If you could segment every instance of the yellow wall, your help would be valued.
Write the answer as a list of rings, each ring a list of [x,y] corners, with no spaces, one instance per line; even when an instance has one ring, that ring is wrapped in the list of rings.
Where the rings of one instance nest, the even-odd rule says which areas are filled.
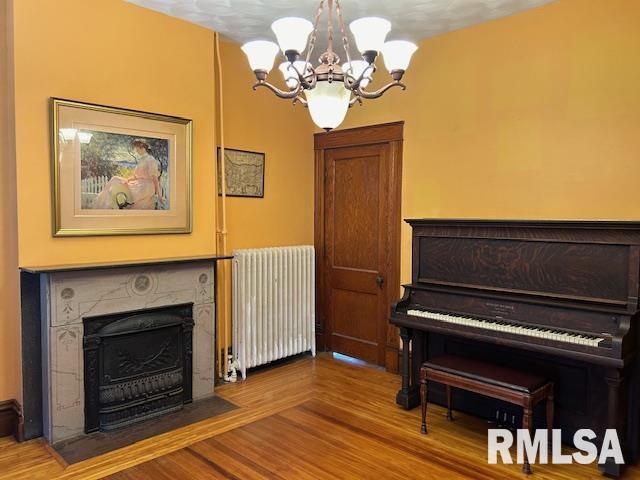
[[[235,43],[221,42],[224,112],[224,131],[225,147],[251,151],[265,152],[265,199],[229,197],[227,203],[228,251],[235,249],[306,244],[313,244],[313,125],[305,108],[300,105],[293,106],[291,102],[279,99],[265,89],[251,90],[255,79],[244,54]],[[276,65],[269,78],[280,85],[281,76]]]
[[[385,97],[351,109],[342,128],[400,120],[405,120],[402,217],[443,217],[563,219],[575,218],[640,219],[640,199],[637,187],[640,175],[640,63],[634,60],[640,41],[640,2],[633,0],[560,0],[540,8],[422,41],[406,77],[407,91],[389,91]],[[402,226],[402,281],[410,279],[410,228]],[[387,76],[381,61],[377,77]]]
[[[184,256],[215,252],[214,205],[214,74],[213,31],[118,0],[15,0],[15,78],[17,165],[20,265],[39,265]],[[48,100],[53,96],[185,117],[193,120],[193,173],[194,211],[193,233],[189,235],[74,238],[55,238],[51,237],[50,162]]]
[[[118,0],[14,0],[14,38],[15,84],[17,183],[12,181],[11,141],[7,141],[7,95],[1,94],[2,207],[0,211],[0,284],[3,301],[0,307],[0,399],[19,397],[19,380],[9,375],[19,366],[16,271],[18,248],[20,265],[163,257],[209,253],[215,251],[214,157],[215,129],[213,32]],[[389,92],[385,98],[351,109],[343,128],[405,119],[403,191],[403,217],[564,218],[640,218],[636,185],[640,172],[640,87],[640,66],[633,56],[640,42],[640,2],[633,0],[560,0],[545,7],[423,41],[407,76],[407,92]],[[194,230],[191,235],[79,238],[51,238],[48,98],[53,96],[182,116],[194,119]],[[307,243],[313,242],[313,128],[304,109],[273,97],[267,90],[250,91],[253,76],[237,45],[222,43],[226,147],[266,152],[265,199],[230,198],[228,208],[229,249]],[[403,281],[409,277],[409,228],[403,227]],[[15,194],[18,202],[16,239]]]
[[[5,115],[2,119],[3,172],[1,177],[0,244],[2,251],[0,274],[2,301],[0,305],[0,400],[21,397],[19,376],[14,376],[20,365],[17,265],[44,265],[196,255],[215,252],[215,205],[214,164],[215,130],[213,31],[117,0],[8,0],[13,6],[13,41],[14,70],[16,173],[12,172],[12,154],[5,158],[10,142],[6,142]],[[73,238],[53,238],[51,234],[49,99],[53,96],[186,117],[194,120],[193,148],[194,200],[193,234],[188,235]],[[7,95],[3,93],[1,111],[6,112]],[[16,193],[17,197],[17,230],[16,225]],[[4,56],[7,49],[0,48]]]
[[[15,89],[17,182],[5,158],[7,142],[3,141],[2,207],[0,214],[2,261],[0,268],[3,301],[0,312],[0,399],[21,397],[19,380],[8,373],[20,368],[17,274],[17,265],[43,265],[196,255],[215,252],[215,92],[213,31],[117,0],[8,0],[14,5],[13,34],[15,57]],[[53,96],[186,117],[194,120],[194,209],[193,233],[189,235],[65,238],[51,237],[49,121],[48,100]],[[228,147],[266,152],[265,199],[230,198],[228,204],[229,251],[235,248],[300,244],[313,242],[313,162],[312,127],[306,112],[261,91],[251,91],[252,75],[245,58],[237,45],[226,43],[221,46],[224,65],[225,137]],[[6,112],[6,95],[2,95],[1,112]],[[8,134],[2,117],[2,141]]]
[[[11,14],[7,0],[0,0],[0,167],[0,338],[0,400],[20,397],[19,322],[18,277],[17,260],[18,252],[16,210],[15,164],[13,155],[12,126],[11,69],[10,40],[11,36],[10,19]]]
[[[231,253],[234,249],[313,244],[313,171],[313,125],[306,110],[300,105],[293,106],[291,102],[279,99],[265,89],[251,90],[255,78],[238,44],[222,41],[220,47],[223,92],[222,97],[224,147],[265,153],[265,173],[264,198],[227,197],[227,253]],[[219,279],[226,279],[226,288],[219,297],[219,313],[226,312],[225,318],[230,318],[231,280],[231,269],[228,262],[224,262],[219,271]],[[219,326],[218,351],[224,351],[225,335],[230,341],[230,334],[225,332],[226,325],[221,316]],[[284,84],[276,64],[269,80],[275,83]]]

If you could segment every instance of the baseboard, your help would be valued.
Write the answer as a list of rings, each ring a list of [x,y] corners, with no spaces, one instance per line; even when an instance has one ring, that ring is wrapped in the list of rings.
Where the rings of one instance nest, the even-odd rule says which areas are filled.
[[[0,401],[0,437],[12,435],[19,441],[23,441],[24,437],[23,429],[24,425],[24,419],[22,413],[22,409],[19,403],[15,399]]]
[[[398,348],[394,347],[386,346],[385,355],[385,363],[386,371],[392,373],[397,374],[399,373],[400,357],[400,352]]]

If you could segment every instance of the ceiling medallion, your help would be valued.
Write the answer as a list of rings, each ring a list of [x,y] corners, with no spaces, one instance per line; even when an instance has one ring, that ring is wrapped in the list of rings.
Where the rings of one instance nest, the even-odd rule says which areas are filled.
[[[351,60],[349,52],[349,38],[345,28],[339,0],[327,0],[327,31],[328,49],[318,58],[319,64],[314,67],[310,61],[317,37],[319,21],[325,8],[325,0],[321,0],[314,23],[302,18],[286,17],[274,21],[271,26],[279,44],[263,40],[250,41],[242,46],[256,77],[257,81],[253,88],[266,87],[280,98],[291,99],[308,107],[315,125],[328,131],[341,124],[349,107],[357,102],[361,104],[363,99],[376,99],[393,87],[407,88],[401,81],[413,53],[418,49],[415,44],[402,40],[384,41],[392,26],[388,20],[376,17],[364,17],[351,22],[350,27],[358,49],[362,55],[363,60]],[[392,81],[376,91],[366,91],[376,69],[375,60],[382,51],[385,65],[391,76]],[[284,77],[288,90],[282,90],[266,81],[279,48],[287,60],[278,67]],[[346,62],[340,65],[340,59],[333,49],[333,24],[334,8],[341,34]],[[306,49],[305,61],[300,59],[302,52]]]

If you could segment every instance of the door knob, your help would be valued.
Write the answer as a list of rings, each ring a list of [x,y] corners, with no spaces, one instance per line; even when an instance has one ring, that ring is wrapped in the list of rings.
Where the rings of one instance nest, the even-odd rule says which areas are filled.
[[[382,288],[382,286],[384,282],[384,277],[380,275],[379,274],[376,278],[376,282],[378,286],[378,287]]]

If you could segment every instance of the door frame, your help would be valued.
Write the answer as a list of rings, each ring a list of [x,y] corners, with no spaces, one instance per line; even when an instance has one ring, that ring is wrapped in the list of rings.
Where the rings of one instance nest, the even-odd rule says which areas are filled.
[[[314,134],[315,167],[314,172],[314,237],[316,272],[316,342],[318,351],[327,351],[329,338],[325,335],[326,317],[326,292],[328,287],[325,283],[325,256],[324,225],[325,203],[324,193],[325,189],[325,149],[377,144],[389,144],[389,197],[390,201],[387,231],[389,249],[386,258],[385,302],[389,307],[389,315],[391,303],[400,298],[400,249],[401,215],[402,161],[403,135],[404,121],[394,122]],[[385,346],[385,367],[389,371],[398,373],[399,357],[399,336],[397,327],[390,324],[388,315],[385,320],[386,339]]]

